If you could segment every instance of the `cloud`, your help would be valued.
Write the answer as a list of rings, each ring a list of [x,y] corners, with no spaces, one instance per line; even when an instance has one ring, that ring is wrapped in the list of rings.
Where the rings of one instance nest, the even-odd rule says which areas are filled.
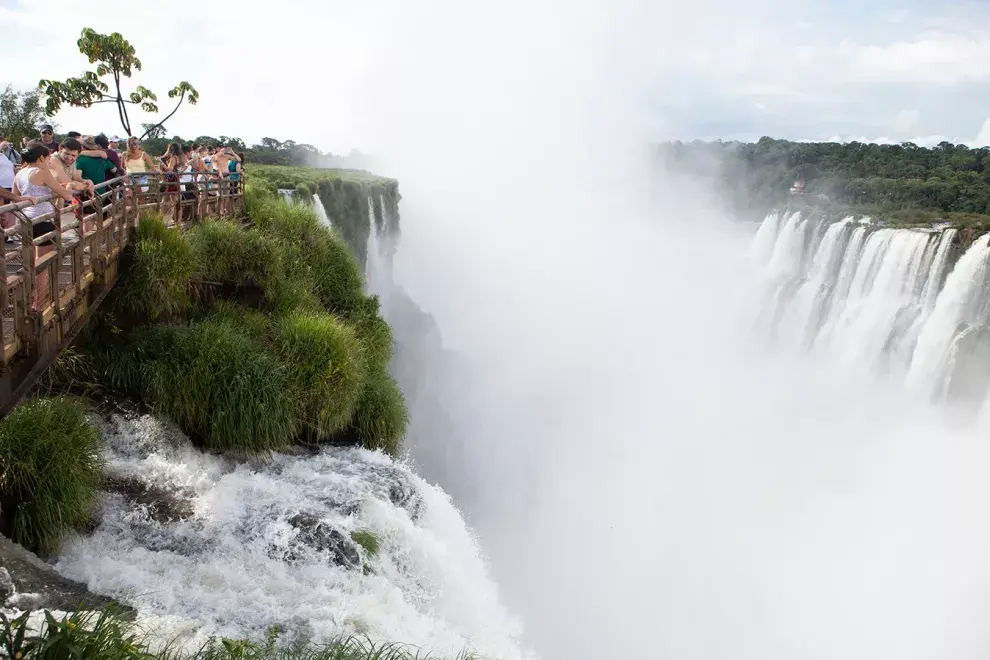
[[[848,58],[849,74],[862,80],[887,82],[905,80],[913,82],[941,85],[951,85],[966,81],[983,81],[990,77],[990,33],[981,33],[974,35],[935,33],[921,35],[910,41],[900,41],[884,45],[849,46],[845,44],[844,51]]]

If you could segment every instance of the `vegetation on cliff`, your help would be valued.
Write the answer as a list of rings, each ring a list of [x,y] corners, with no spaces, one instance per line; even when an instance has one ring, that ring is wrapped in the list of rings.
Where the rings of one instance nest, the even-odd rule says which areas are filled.
[[[161,650],[133,624],[124,620],[111,611],[95,612],[77,612],[60,618],[45,610],[43,623],[33,625],[27,612],[12,620],[0,612],[0,653],[5,657],[26,660],[43,660],[59,658],[98,658],[106,660],[347,660],[443,660],[438,656],[415,648],[393,643],[379,644],[357,637],[346,637],[320,644],[280,645],[278,628],[271,629],[263,642],[228,639],[212,639],[193,652],[167,647]],[[480,660],[478,656],[468,652],[462,652],[450,660]]]
[[[908,143],[891,145],[847,143],[794,142],[763,137],[755,143],[729,142],[677,142],[660,145],[659,151],[663,160],[681,170],[712,179],[716,187],[736,209],[761,213],[768,209],[797,201],[788,191],[795,181],[804,181],[806,193],[799,199],[802,204],[860,213],[904,223],[919,224],[942,219],[964,226],[984,226],[990,223],[990,147],[975,148],[943,142],[930,149]]]
[[[0,533],[33,551],[45,554],[56,552],[62,533],[88,522],[102,476],[100,432],[86,420],[86,410],[80,402],[69,398],[35,398],[16,408],[0,422],[0,463],[3,467],[3,477],[0,481]]]
[[[399,228],[399,218],[398,205],[400,198],[397,181],[373,176],[363,171],[332,170],[298,167],[256,166],[251,169],[252,176],[265,180],[271,189],[292,190],[302,196],[317,195],[340,235],[353,250],[361,264],[366,260],[366,248],[373,221],[376,229],[382,233],[395,235]]]
[[[306,207],[288,204],[266,189],[252,189],[247,207],[255,226],[245,229],[230,221],[210,220],[185,233],[166,229],[159,217],[143,217],[128,256],[128,265],[100,323],[90,331],[89,342],[59,360],[51,376],[60,387],[132,398],[173,420],[199,445],[210,450],[254,453],[284,449],[296,442],[358,445],[397,454],[407,421],[406,404],[386,369],[393,350],[390,328],[379,315],[377,298],[364,295],[361,271],[348,246]]]

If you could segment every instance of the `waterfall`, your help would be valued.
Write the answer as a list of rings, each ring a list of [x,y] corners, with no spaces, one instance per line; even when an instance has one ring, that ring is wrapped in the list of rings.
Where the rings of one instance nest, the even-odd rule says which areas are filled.
[[[391,265],[391,255],[387,248],[387,236],[384,232],[387,226],[383,220],[376,220],[373,198],[369,196],[367,200],[369,212],[369,231],[365,269],[368,291],[373,294],[377,294],[384,300],[392,286]],[[387,212],[382,204],[381,209],[383,215]]]
[[[961,330],[965,333],[965,326],[986,323],[986,308],[985,289],[990,248],[990,234],[984,234],[971,245],[948,276],[943,289],[937,297],[934,307],[918,338],[907,377],[908,387],[916,392],[936,395],[944,394],[949,372],[950,352]]]
[[[282,196],[284,200],[290,204],[294,203],[294,190],[290,189],[278,189],[278,193]]]
[[[327,226],[332,226],[332,222],[326,211],[319,194],[313,194],[313,208],[320,221]]]
[[[139,484],[161,500],[134,506],[123,495],[111,495],[104,504],[94,534],[69,540],[56,566],[61,573],[138,607],[143,616],[156,615],[163,621],[180,622],[181,642],[194,645],[211,635],[259,638],[273,623],[284,627],[286,639],[321,641],[348,632],[421,646],[452,656],[468,647],[490,656],[509,659],[529,657],[518,646],[519,624],[500,606],[496,586],[489,578],[474,538],[445,494],[381,454],[359,449],[326,448],[314,455],[276,455],[263,465],[252,466],[197,451],[177,430],[149,416],[112,417],[105,425],[107,472],[115,482]],[[375,536],[379,546],[375,553],[351,540],[357,531]]]
[[[986,324],[990,302],[983,288],[990,258],[989,235],[979,238],[953,267],[951,262],[957,230],[880,227],[868,218],[817,219],[798,213],[773,212],[767,216],[751,243],[751,255],[765,271],[765,289],[759,329],[770,332],[776,341],[821,354],[831,363],[901,377],[912,391],[944,395],[954,369],[966,361],[957,344],[966,328]],[[967,346],[978,337],[968,332]]]

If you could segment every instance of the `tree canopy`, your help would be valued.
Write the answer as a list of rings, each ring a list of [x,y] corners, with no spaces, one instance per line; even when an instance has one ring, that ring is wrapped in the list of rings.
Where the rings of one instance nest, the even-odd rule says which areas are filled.
[[[25,92],[15,92],[9,84],[0,94],[0,135],[15,145],[20,145],[22,138],[27,137],[32,138],[36,136],[38,125],[42,123],[45,113],[41,105],[40,93],[36,90]]]
[[[912,143],[890,144],[795,142],[764,137],[754,143],[732,142],[676,142],[659,145],[660,156],[666,163],[697,175],[708,177],[737,209],[765,210],[791,199],[789,189],[795,181],[804,181],[806,199],[823,203],[887,212],[918,211],[933,215],[958,213],[973,214],[990,214],[990,147],[975,148],[943,142],[932,148],[924,148]]]
[[[55,115],[64,104],[76,107],[88,107],[101,103],[115,103],[121,124],[126,135],[133,135],[128,108],[136,106],[149,113],[159,113],[157,96],[150,89],[138,84],[131,93],[125,93],[122,88],[123,78],[131,78],[134,71],[140,71],[142,66],[133,46],[119,33],[101,34],[90,28],[84,28],[77,43],[80,52],[88,58],[90,64],[96,64],[96,71],[84,71],[80,76],[61,81],[43,79],[39,83],[39,88],[45,96],[45,110],[48,115]],[[141,125],[145,130],[141,137],[149,135],[175,114],[184,101],[194,106],[198,100],[199,93],[190,83],[183,81],[168,91],[168,98],[177,100],[174,109],[158,122]],[[107,78],[111,81],[112,86],[103,80]]]

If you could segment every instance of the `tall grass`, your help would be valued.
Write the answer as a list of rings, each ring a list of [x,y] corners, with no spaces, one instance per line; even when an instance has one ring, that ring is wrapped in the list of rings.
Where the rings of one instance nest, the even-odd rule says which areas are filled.
[[[324,313],[291,315],[280,322],[276,335],[276,348],[286,371],[288,385],[295,400],[300,429],[308,439],[316,440],[327,439],[347,426],[354,414],[365,380],[364,364],[361,347],[352,329],[331,315]]]
[[[294,406],[286,388],[284,368],[259,340],[244,332],[235,332],[228,323],[208,320],[186,326],[145,326],[134,333],[132,350],[137,351],[140,374],[144,379],[141,397],[155,409],[173,420],[200,445],[210,450],[256,453],[284,449],[291,444],[295,429]]]
[[[167,228],[159,215],[143,214],[139,220],[136,232],[136,240],[125,257],[125,267],[121,281],[113,288],[113,307],[126,316],[148,321],[177,318],[183,315],[189,307],[190,279],[196,268],[196,262],[189,243],[180,231]]]
[[[112,611],[97,612],[78,612],[58,618],[46,610],[41,626],[31,624],[29,612],[13,619],[0,612],[0,653],[5,657],[23,660],[62,660],[68,658],[111,660],[301,660],[442,660],[442,658],[422,649],[393,643],[376,643],[360,637],[343,637],[321,644],[299,644],[288,646],[279,644],[279,629],[273,627],[263,642],[214,638],[195,651],[170,648],[155,651],[149,637],[141,634],[133,624],[123,620]],[[449,660],[480,660],[478,656],[467,651]]]
[[[283,256],[278,242],[254,229],[246,230],[234,222],[223,220],[207,220],[193,228],[186,234],[196,265],[194,280],[201,285],[226,285],[236,287],[254,286],[260,288],[268,299],[272,299],[278,289],[279,283],[284,277]]]
[[[0,519],[4,534],[33,551],[47,554],[57,551],[63,533],[86,522],[93,507],[101,479],[101,438],[98,430],[87,421],[85,408],[76,400],[64,397],[33,399],[17,407],[0,422],[0,468],[2,472],[0,483]]]
[[[392,456],[398,456],[408,422],[408,412],[405,400],[396,382],[385,372],[377,372],[370,375],[358,403],[352,422],[350,433],[355,441],[366,448],[374,450],[379,449]]]

